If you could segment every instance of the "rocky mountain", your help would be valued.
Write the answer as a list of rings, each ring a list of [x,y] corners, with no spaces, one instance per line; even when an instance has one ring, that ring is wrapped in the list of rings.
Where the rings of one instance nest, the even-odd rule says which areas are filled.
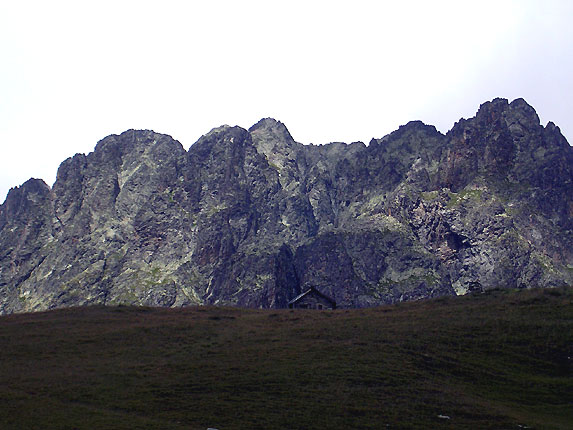
[[[61,163],[53,189],[35,178],[10,191],[0,210],[0,313],[42,310],[57,307],[96,304],[133,304],[163,306],[210,304],[255,307],[285,307],[289,300],[311,285],[334,298],[340,307],[360,307],[500,287],[548,287],[573,284],[573,151],[554,123],[542,126],[534,109],[523,100],[496,99],[482,105],[474,118],[459,120],[446,135],[416,120],[371,143],[304,145],[294,141],[284,124],[268,118],[248,129],[224,126],[214,129],[185,151],[181,144],[169,136],[150,131],[132,130],[100,140],[92,154],[77,154]]]

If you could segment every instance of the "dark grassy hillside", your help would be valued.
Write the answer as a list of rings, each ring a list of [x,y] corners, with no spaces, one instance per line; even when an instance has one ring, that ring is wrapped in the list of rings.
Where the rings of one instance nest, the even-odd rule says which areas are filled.
[[[79,308],[0,317],[0,429],[208,429],[331,429],[335,428],[452,429],[521,429],[571,429],[573,425],[573,289],[542,290],[496,291],[485,294],[412,303],[362,310],[312,311],[262,311],[221,308],[158,309],[121,307]]]

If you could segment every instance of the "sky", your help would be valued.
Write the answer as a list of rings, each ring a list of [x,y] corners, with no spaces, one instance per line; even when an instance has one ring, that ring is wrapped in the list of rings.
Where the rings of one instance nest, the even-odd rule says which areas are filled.
[[[186,149],[213,128],[225,124],[248,128],[262,118],[272,117],[283,122],[297,142],[322,144],[334,141],[350,142],[382,137],[411,120],[421,120],[446,133],[457,120],[474,116],[480,104],[499,96],[512,100],[521,96],[535,108],[543,124],[554,121],[571,144],[573,137],[573,4],[570,0],[394,1],[300,1],[138,0],[61,1],[0,0],[0,203],[10,189],[35,176],[53,185],[59,164],[76,153],[89,153],[102,138],[131,129],[151,129],[179,140]]]

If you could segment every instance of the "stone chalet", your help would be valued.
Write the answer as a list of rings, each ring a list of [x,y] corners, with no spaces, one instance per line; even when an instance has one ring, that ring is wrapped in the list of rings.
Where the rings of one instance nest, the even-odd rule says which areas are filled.
[[[322,293],[313,287],[310,288],[290,301],[289,300],[288,307],[292,309],[336,309],[336,302],[331,298]]]

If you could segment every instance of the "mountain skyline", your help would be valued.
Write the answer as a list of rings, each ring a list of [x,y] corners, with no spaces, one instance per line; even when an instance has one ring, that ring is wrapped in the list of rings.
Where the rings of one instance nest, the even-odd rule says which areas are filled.
[[[33,179],[10,191],[0,210],[0,314],[94,304],[163,306],[216,305],[279,309],[311,286],[335,300],[338,307],[355,308],[498,288],[556,287],[573,284],[573,149],[555,124],[542,125],[534,108],[523,99],[509,100],[498,98],[482,104],[474,117],[458,121],[446,135],[419,121],[411,121],[381,139],[349,144],[303,145],[295,141],[283,123],[266,117],[248,129],[224,126],[211,130],[187,150],[170,136],[147,130],[131,130],[101,139],[92,153],[76,155],[61,162],[54,187]]]
[[[366,141],[360,140],[352,140],[348,142],[344,142],[339,140],[327,142],[319,144],[299,142],[298,140],[294,139],[299,144],[315,146],[322,146],[334,144],[340,144],[349,145],[352,143],[361,143],[368,146],[370,142],[388,137],[392,132],[379,138],[373,137]],[[411,120],[407,123],[419,122],[426,126],[433,127],[436,131],[444,136],[451,132],[458,122],[467,120],[465,119],[467,118],[461,117],[451,125],[451,127],[444,132],[433,124],[428,124],[418,120]],[[164,133],[160,131],[148,129],[141,129],[141,131],[149,131],[168,136],[181,144],[184,149],[186,147],[177,138],[168,133]],[[229,124],[221,124],[218,126],[214,127],[207,133],[202,135],[195,143],[199,142],[204,137],[214,131],[223,127],[229,127]],[[268,119],[275,121],[281,124],[284,124],[279,118],[263,117],[253,123],[253,126],[262,121]],[[545,126],[550,123],[556,127],[561,134],[564,134],[559,126],[549,119],[545,124]],[[51,188],[52,187],[49,182],[38,176],[33,176],[27,179],[40,179]],[[68,159],[79,154],[87,155],[88,152],[84,153],[79,152],[69,155]],[[9,186],[7,192],[13,188],[17,188],[24,183]],[[395,129],[398,129],[408,124],[404,123]],[[97,140],[96,144],[105,139]],[[514,100],[523,100],[522,97]],[[242,127],[239,125],[234,125],[234,127]],[[564,136],[566,140],[569,144],[569,140]],[[132,129],[122,131],[126,132]],[[109,136],[113,136],[117,134],[112,134]],[[289,135],[291,134],[289,129]]]
[[[222,124],[247,127],[268,116],[286,123],[296,142],[324,144],[334,141],[350,142],[381,138],[411,120],[421,120],[445,134],[460,117],[471,118],[480,102],[498,97],[523,98],[535,107],[543,125],[553,120],[570,142],[573,138],[573,80],[573,26],[573,3],[563,0],[536,1],[522,0],[486,1],[476,4],[448,0],[395,2],[362,1],[353,3],[333,1],[274,3],[249,0],[240,3],[224,0],[205,3],[170,1],[160,3],[104,0],[95,4],[58,0],[49,3],[31,0],[3,3],[0,7],[0,52],[3,66],[0,70],[0,201],[4,201],[8,189],[36,176],[52,186],[60,161],[76,153],[89,153],[100,138],[130,129],[150,129],[173,135],[187,149],[207,131]]]

